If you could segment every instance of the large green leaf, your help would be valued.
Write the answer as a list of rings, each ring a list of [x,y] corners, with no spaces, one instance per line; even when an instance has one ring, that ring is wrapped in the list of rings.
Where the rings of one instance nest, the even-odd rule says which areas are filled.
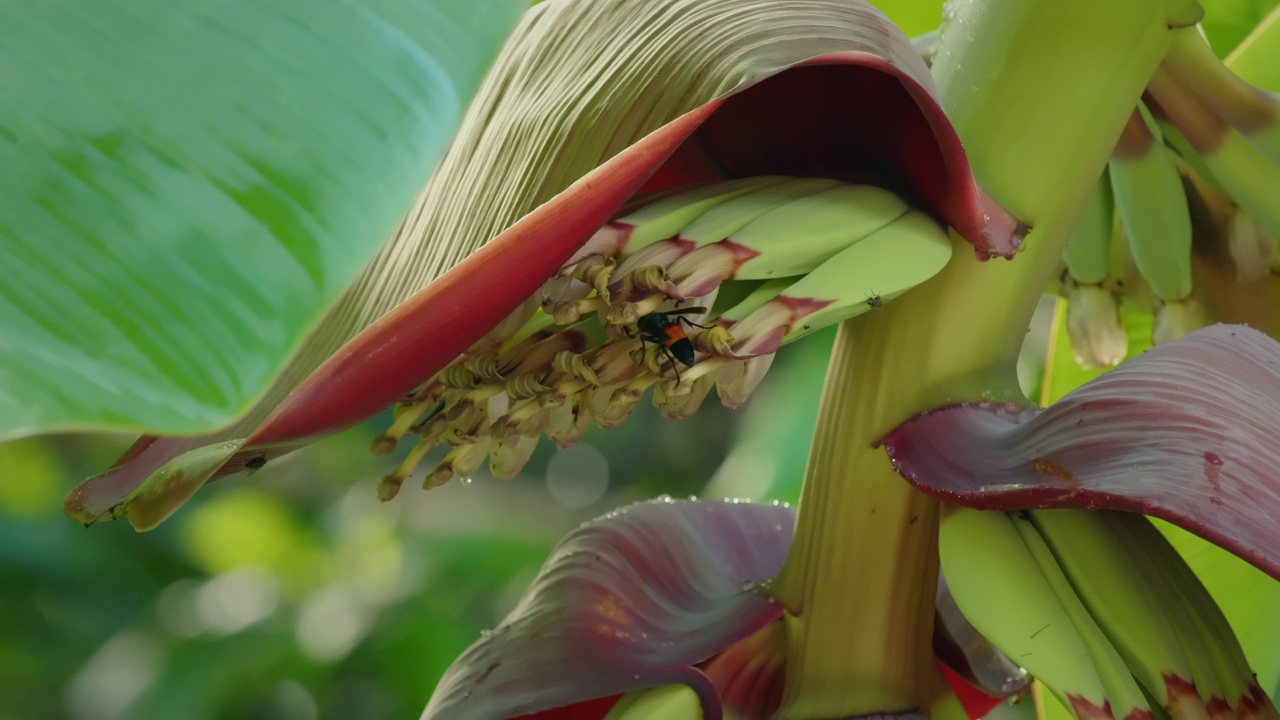
[[[386,0],[211,2],[201,0],[50,1],[6,4],[0,19],[0,200],[0,439],[55,430],[110,428],[183,434],[205,431],[232,421],[263,391],[320,316],[395,227],[450,139],[466,102],[526,0]]]

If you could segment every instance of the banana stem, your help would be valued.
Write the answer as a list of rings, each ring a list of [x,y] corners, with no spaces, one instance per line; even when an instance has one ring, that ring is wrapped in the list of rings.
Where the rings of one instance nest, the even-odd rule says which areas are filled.
[[[927,705],[916,679],[928,677],[937,567],[937,502],[911,489],[894,473],[884,453],[872,446],[889,429],[898,386],[869,383],[865,379],[889,376],[894,358],[877,351],[877,343],[894,341],[891,314],[871,313],[841,326],[837,336],[800,504],[800,517],[787,566],[772,588],[787,610],[789,653],[781,718],[833,718],[875,711],[904,711]]]
[[[963,401],[1025,401],[1016,383],[1016,358],[1037,300],[1060,266],[1060,257],[1076,216],[1101,173],[1125,121],[1172,39],[1170,28],[1196,22],[1198,6],[1183,0],[1081,1],[990,0],[960,3],[944,32],[934,68],[946,106],[983,186],[1032,229],[1016,261],[979,262],[957,237],[952,261],[939,275],[881,309],[842,324],[836,340],[803,487],[795,537],[785,568],[770,589],[786,610],[788,653],[784,698],[777,718],[813,720],[907,711],[930,706],[931,644],[937,573],[938,503],[916,492],[894,473],[878,441],[901,422],[932,407]]]

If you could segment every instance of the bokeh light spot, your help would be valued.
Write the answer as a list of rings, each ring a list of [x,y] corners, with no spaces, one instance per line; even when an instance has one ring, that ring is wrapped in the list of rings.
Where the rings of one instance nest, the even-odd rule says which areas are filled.
[[[297,642],[304,652],[318,661],[331,662],[339,660],[352,650],[367,633],[372,623],[371,612],[343,587],[332,586],[321,590],[310,597],[303,607],[298,619],[295,631]]]
[[[76,720],[112,720],[126,717],[130,706],[151,684],[158,675],[162,662],[161,653],[154,640],[140,631],[128,629],[108,640],[89,660],[71,682],[65,698],[68,715]]]
[[[210,574],[217,574],[248,565],[261,565],[284,577],[296,577],[305,570],[314,550],[304,532],[280,499],[253,488],[238,488],[211,495],[211,499],[190,512],[181,529],[182,540],[188,554],[195,563]]]
[[[609,484],[609,462],[602,453],[590,444],[581,443],[566,450],[554,454],[548,463],[546,471],[546,482],[551,495],[560,504],[569,508],[584,508],[597,502],[604,496]]]

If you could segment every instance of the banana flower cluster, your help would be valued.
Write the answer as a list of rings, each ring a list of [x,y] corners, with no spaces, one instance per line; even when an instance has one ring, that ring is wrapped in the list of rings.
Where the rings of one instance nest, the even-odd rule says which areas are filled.
[[[335,308],[273,390],[240,424],[210,436],[140,439],[113,468],[76,488],[64,504],[69,516],[84,523],[125,516],[138,528],[154,527],[209,480],[262,465],[304,443],[352,426],[405,399],[408,406],[375,453],[412,427],[426,438],[451,440],[458,452],[428,478],[427,486],[476,469],[492,446],[499,475],[517,472],[539,430],[552,426],[553,437],[572,438],[586,420],[620,421],[643,387],[658,380],[655,363],[630,360],[633,343],[613,342],[665,301],[705,296],[738,270],[757,280],[809,273],[809,283],[766,283],[720,322],[742,321],[730,334],[714,333],[699,348],[719,358],[664,389],[674,414],[689,414],[715,378],[731,404],[746,399],[779,343],[869,308],[937,272],[951,255],[944,224],[968,240],[980,257],[1012,256],[1020,240],[1018,223],[977,190],[958,140],[932,95],[928,70],[909,43],[877,11],[859,2],[821,1],[801,15],[773,0],[719,0],[709,3],[552,3],[531,11],[514,32],[473,102],[450,151],[399,230]],[[861,224],[789,249],[787,242],[822,222],[812,217],[803,228],[779,228],[791,214],[840,207],[823,190],[846,197],[844,216],[861,216]],[[730,235],[680,239],[691,223],[714,224],[717,209],[741,227],[754,211],[761,226],[751,231],[772,248],[750,249]],[[605,308],[588,358],[586,329],[576,325],[548,340],[547,321],[575,319],[588,308],[563,306],[589,289],[586,306]],[[648,33],[646,62],[631,59],[636,47],[617,25]],[[733,207],[712,208],[748,188],[782,184],[764,198],[748,193]],[[586,410],[569,420],[548,417],[551,405]],[[412,466],[413,459],[380,489],[389,498]],[[461,260],[434,279],[428,272],[450,253]],[[863,287],[838,288],[849,268],[856,268]],[[550,36],[580,38],[547,53]],[[579,85],[577,77],[610,78],[605,87]],[[574,394],[555,384],[568,374],[580,389]],[[646,205],[630,215],[623,206],[637,196]],[[546,302],[547,310],[525,327],[530,311]],[[663,202],[661,193],[703,187]],[[739,18],[729,31],[720,24],[726,14]],[[501,379],[508,411],[491,382]]]
[[[405,464],[382,481],[379,494],[390,500],[432,445],[452,446],[425,486],[474,473],[487,458],[495,476],[515,476],[543,433],[564,448],[591,424],[620,424],[649,387],[665,416],[690,416],[713,390],[731,407],[745,401],[782,345],[838,321],[893,312],[957,268],[1015,254],[1024,235],[1066,231],[1021,223],[980,192],[926,65],[900,31],[862,0],[549,0],[527,12],[488,76],[446,158],[395,236],[357,282],[268,400],[239,426],[202,438],[144,439],[111,470],[84,483],[66,502],[69,515],[85,522],[126,515],[140,529],[155,526],[209,480],[252,467],[397,404],[395,422],[373,447],[383,454],[408,434],[420,438]],[[860,706],[861,714],[980,715],[991,706],[970,693],[1005,696],[1022,692],[1029,671],[1081,718],[1276,718],[1224,618],[1182,560],[1139,513],[1161,517],[1210,539],[1280,579],[1280,534],[1271,518],[1280,494],[1275,428],[1280,426],[1280,344],[1254,329],[1170,319],[1168,307],[1191,308],[1189,266],[1168,267],[1191,243],[1182,227],[1157,257],[1132,200],[1158,184],[1174,198],[1192,171],[1231,205],[1232,230],[1271,238],[1275,197],[1261,195],[1241,166],[1262,174],[1272,126],[1237,117],[1204,90],[1223,78],[1194,35],[1195,15],[1171,0],[1178,12],[1150,23],[1152,36],[1176,43],[1120,137],[1107,176],[1067,252],[1068,279],[1078,287],[1102,288],[1109,276],[1115,200],[1137,266],[1159,299],[1164,343],[1044,410],[1013,401],[951,402],[885,427],[857,450],[910,481],[933,514],[902,518],[938,550],[946,582],[929,654],[915,705]],[[602,717],[837,717],[805,708],[798,620],[807,612],[784,587],[809,509],[746,502],[663,499],[614,512],[575,531],[558,546],[513,612],[461,656],[437,687],[423,718]],[[1114,318],[1114,298],[1107,290],[1071,299],[1076,350],[1090,363],[1118,362],[1113,333],[1078,314]],[[1268,242],[1231,241],[1241,280],[1256,280]],[[931,608],[936,567],[921,566]],[[1132,165],[1155,152],[1157,171]],[[832,477],[845,488],[864,478]],[[1026,607],[1001,602],[1007,591]]]
[[[1130,338],[1119,312],[1124,305],[1155,314],[1150,336],[1133,338],[1136,350],[1170,340],[1215,321],[1245,322],[1275,334],[1276,273],[1280,270],[1280,218],[1270,189],[1280,184],[1280,95],[1251,85],[1230,70],[1264,51],[1265,37],[1252,37],[1224,62],[1218,59],[1199,31],[1180,33],[1132,113],[1064,255],[1062,291],[1068,301],[1067,325],[1077,358],[1086,367],[1111,367],[1128,354]]]

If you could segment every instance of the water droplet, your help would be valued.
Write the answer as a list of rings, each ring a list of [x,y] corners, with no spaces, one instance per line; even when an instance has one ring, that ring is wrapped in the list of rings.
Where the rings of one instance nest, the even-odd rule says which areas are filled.
[[[473,478],[468,476],[459,477],[459,482],[463,485],[469,485],[473,483]]]
[[[493,635],[493,631],[489,629],[483,629],[479,632],[482,638],[489,638]]]

